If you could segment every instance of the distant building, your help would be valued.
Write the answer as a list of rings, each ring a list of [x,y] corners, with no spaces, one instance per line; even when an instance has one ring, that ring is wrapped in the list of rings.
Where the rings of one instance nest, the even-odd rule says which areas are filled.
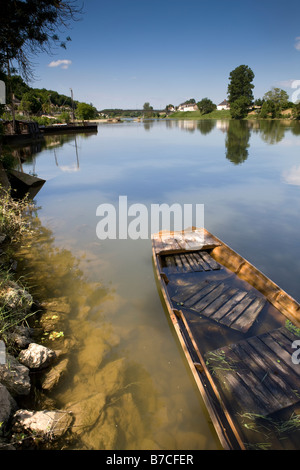
[[[218,105],[217,106],[217,110],[228,110],[230,109],[230,105],[228,101],[226,99]]]
[[[198,106],[195,104],[188,104],[184,103],[179,105],[177,110],[182,112],[191,111],[198,111]]]
[[[168,106],[166,110],[168,111],[166,112],[175,112],[175,107],[173,105],[169,105],[171,106]]]

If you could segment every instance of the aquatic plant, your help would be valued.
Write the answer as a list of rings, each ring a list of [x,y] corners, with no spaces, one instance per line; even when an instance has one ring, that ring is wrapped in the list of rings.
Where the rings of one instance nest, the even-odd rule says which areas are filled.
[[[285,326],[288,330],[289,331],[297,336],[299,336],[300,338],[300,328],[296,327],[290,320],[286,320]]]

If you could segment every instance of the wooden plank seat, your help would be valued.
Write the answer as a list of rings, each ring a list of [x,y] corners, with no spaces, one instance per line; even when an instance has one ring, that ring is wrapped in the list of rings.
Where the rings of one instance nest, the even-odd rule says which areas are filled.
[[[221,324],[244,333],[248,331],[256,320],[266,302],[265,298],[257,296],[253,290],[248,291],[233,287],[225,281],[223,282],[206,280],[196,284],[182,288],[179,292],[171,298],[176,308],[183,308],[192,310]]]
[[[207,272],[213,270],[220,270],[221,268],[220,264],[215,261],[206,251],[195,251],[197,252],[181,253],[163,256],[167,268],[170,274],[181,274],[195,272]]]
[[[268,416],[276,412],[296,404],[300,401],[300,365],[292,363],[292,355],[294,351],[292,344],[298,338],[284,327],[283,327],[267,333],[246,339],[234,344],[209,352],[205,356],[206,363],[215,381],[221,385],[223,398],[236,413],[246,412],[259,416]]]

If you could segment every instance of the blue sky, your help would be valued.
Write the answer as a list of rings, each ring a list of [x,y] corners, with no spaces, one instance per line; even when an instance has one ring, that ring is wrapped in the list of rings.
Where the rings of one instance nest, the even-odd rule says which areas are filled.
[[[41,54],[35,59],[35,70],[36,80],[30,85],[40,88],[52,89],[69,96],[72,87],[75,99],[93,104],[100,110],[106,108],[121,108],[125,109],[142,108],[145,102],[149,102],[156,109],[164,108],[168,104],[177,105],[189,98],[201,99],[207,97],[217,104],[227,97],[227,89],[230,71],[242,64],[248,65],[254,72],[254,98],[262,97],[273,85],[285,89],[290,96],[296,90],[290,87],[293,80],[300,80],[300,0],[259,0],[180,0],[105,0],[84,0],[84,15],[62,37],[70,35],[73,41],[67,44],[67,50],[59,49],[53,55]]]

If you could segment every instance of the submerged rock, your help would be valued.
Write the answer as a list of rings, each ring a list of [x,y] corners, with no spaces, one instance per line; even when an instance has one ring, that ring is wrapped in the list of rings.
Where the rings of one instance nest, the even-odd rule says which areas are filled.
[[[94,377],[94,383],[97,390],[100,390],[105,393],[105,395],[109,397],[118,393],[120,389],[124,388],[125,384],[126,362],[125,357],[109,363],[97,372]]]
[[[7,389],[4,385],[0,384],[0,421],[1,425],[0,430],[0,435],[2,435],[6,425],[11,416],[16,409],[17,405],[15,401]]]
[[[105,394],[101,393],[97,393],[77,403],[69,404],[65,407],[66,411],[71,412],[74,417],[74,422],[72,428],[72,433],[79,435],[83,433],[92,428],[98,420],[102,413],[106,403],[106,398]]]
[[[13,432],[27,432],[31,434],[34,433],[38,437],[42,437],[43,439],[52,441],[60,438],[65,434],[72,424],[73,418],[69,412],[55,410],[51,411],[46,410],[40,411],[18,410],[13,417]]]
[[[69,359],[65,359],[61,360],[58,364],[54,365],[49,371],[45,372],[45,373],[41,380],[41,386],[43,390],[47,390],[48,391],[52,390],[55,386],[57,386],[63,376],[66,374],[69,362]]]
[[[56,357],[56,353],[52,350],[41,345],[35,343],[31,343],[27,349],[22,351],[19,356],[19,361],[30,369],[38,370],[43,369],[47,367],[55,361]]]
[[[31,389],[31,384],[29,374],[29,368],[19,363],[13,356],[7,355],[6,364],[0,364],[0,382],[5,386],[12,396],[25,395],[25,396],[29,394]]]

